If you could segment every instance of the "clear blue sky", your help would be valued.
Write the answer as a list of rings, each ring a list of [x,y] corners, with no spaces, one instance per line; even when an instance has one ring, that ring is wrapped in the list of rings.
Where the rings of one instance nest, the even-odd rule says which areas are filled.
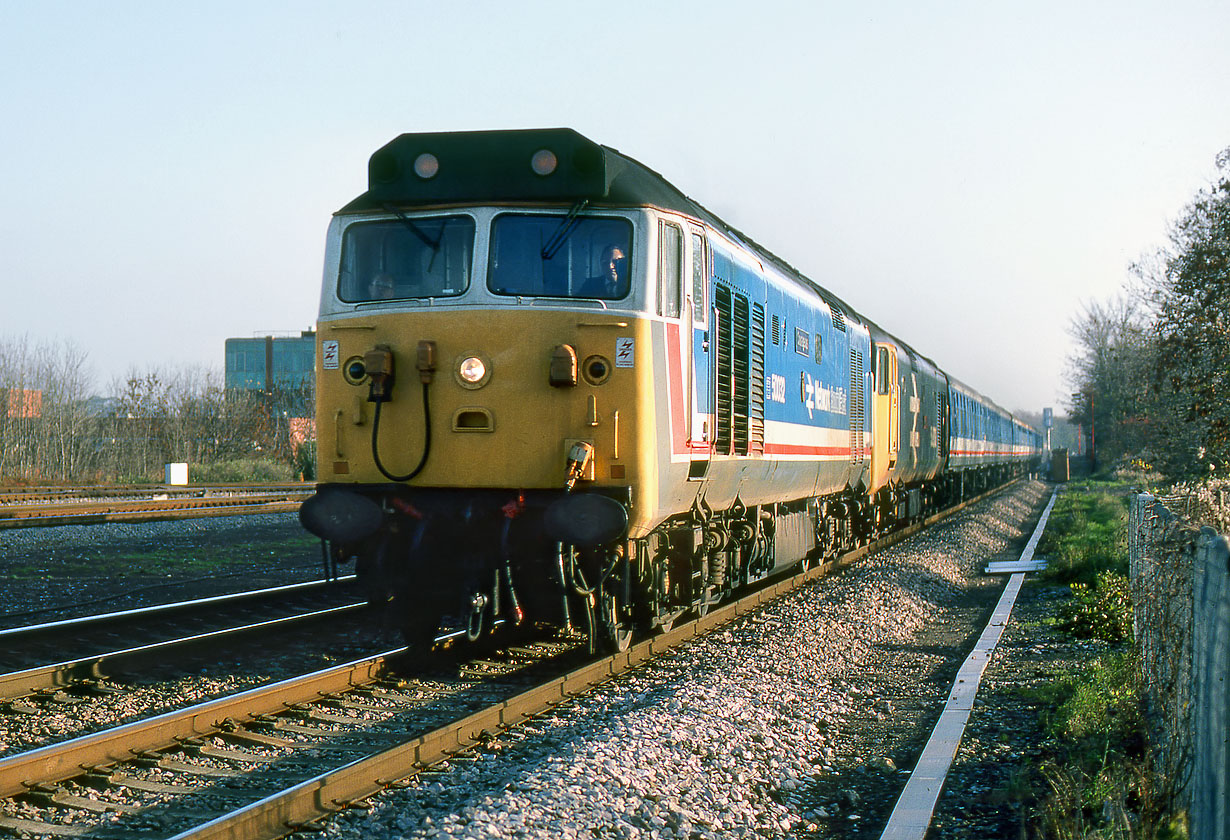
[[[401,132],[566,126],[635,157],[956,375],[1010,409],[1062,405],[1068,322],[1081,303],[1117,294],[1132,261],[1166,243],[1167,224],[1215,173],[1214,156],[1230,144],[1230,2],[1171,0],[1100,2],[746,2],[586,4],[577,2],[73,3],[0,0],[0,279],[0,337],[73,341],[87,353],[100,392],[131,369],[221,365],[225,338],[308,328],[315,322],[325,232],[331,213],[363,190],[369,153]]]

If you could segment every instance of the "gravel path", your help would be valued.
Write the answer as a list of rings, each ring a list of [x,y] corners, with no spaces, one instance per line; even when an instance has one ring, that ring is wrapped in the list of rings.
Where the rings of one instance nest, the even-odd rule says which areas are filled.
[[[611,683],[534,725],[535,736],[506,735],[477,757],[343,815],[327,825],[326,836],[339,838],[502,837],[724,838],[729,837],[875,837],[880,832],[910,767],[934,722],[955,672],[988,616],[1004,581],[979,575],[983,562],[1019,551],[1049,489],[1031,481],[832,578],[787,597],[665,659]]]
[[[1049,738],[1038,721],[1041,706],[1035,692],[1050,685],[1058,674],[1077,672],[1082,665],[1108,650],[1107,642],[1075,639],[1055,629],[1051,622],[1059,602],[1070,597],[1068,587],[1034,582],[1028,579],[986,673],[933,820],[929,837],[959,840],[1037,836],[1036,827],[1029,824],[1038,782],[1035,766]]]

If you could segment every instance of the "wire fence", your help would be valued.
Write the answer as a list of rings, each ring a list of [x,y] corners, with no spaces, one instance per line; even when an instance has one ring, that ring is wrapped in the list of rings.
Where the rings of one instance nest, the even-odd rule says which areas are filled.
[[[1212,527],[1195,527],[1171,512],[1176,508],[1198,520],[1221,522],[1208,508],[1207,501],[1189,494],[1160,498],[1143,494],[1133,496],[1129,522],[1129,543],[1135,633],[1143,662],[1146,706],[1150,739],[1163,777],[1171,781],[1189,810],[1193,840],[1230,840],[1230,753],[1227,749],[1227,729],[1230,712],[1227,676],[1230,671],[1230,542]]]

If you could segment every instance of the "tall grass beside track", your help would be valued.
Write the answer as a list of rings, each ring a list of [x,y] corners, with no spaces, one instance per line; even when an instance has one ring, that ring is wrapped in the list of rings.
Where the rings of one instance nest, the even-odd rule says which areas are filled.
[[[1183,816],[1172,813],[1173,785],[1158,773],[1144,735],[1140,658],[1134,642],[1128,568],[1127,525],[1128,497],[1126,487],[1073,485],[1060,496],[1038,549],[1050,563],[1036,585],[1066,586],[1070,591],[1049,621],[1089,656],[1072,658],[1073,665],[1058,669],[1047,686],[1027,691],[1037,708],[1045,738],[1037,763],[1026,772],[1021,794],[1034,801],[1032,826],[1038,838],[1145,838],[1149,840],[1180,840],[1187,837]]]

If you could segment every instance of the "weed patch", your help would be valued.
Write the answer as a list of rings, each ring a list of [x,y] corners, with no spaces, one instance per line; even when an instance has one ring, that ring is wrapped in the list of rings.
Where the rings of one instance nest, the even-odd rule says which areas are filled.
[[[1132,641],[1133,613],[1128,576],[1117,572],[1103,571],[1098,573],[1093,585],[1077,582],[1070,583],[1071,599],[1058,609],[1057,621],[1060,628],[1078,638],[1090,638],[1115,643]]]
[[[271,459],[241,459],[229,461],[223,461],[207,464],[192,464],[189,473],[193,483],[253,483],[286,482],[299,479],[297,468],[283,461]]]
[[[1161,774],[1143,736],[1144,725],[1140,661],[1134,647],[1121,646],[1102,653],[1077,671],[1061,674],[1050,688],[1034,693],[1041,706],[1040,718],[1049,736],[1047,754],[1035,769],[1040,791],[1035,819],[1041,838],[1152,838],[1156,840],[1180,840],[1187,836],[1182,819],[1170,812],[1174,794],[1173,783]]]

